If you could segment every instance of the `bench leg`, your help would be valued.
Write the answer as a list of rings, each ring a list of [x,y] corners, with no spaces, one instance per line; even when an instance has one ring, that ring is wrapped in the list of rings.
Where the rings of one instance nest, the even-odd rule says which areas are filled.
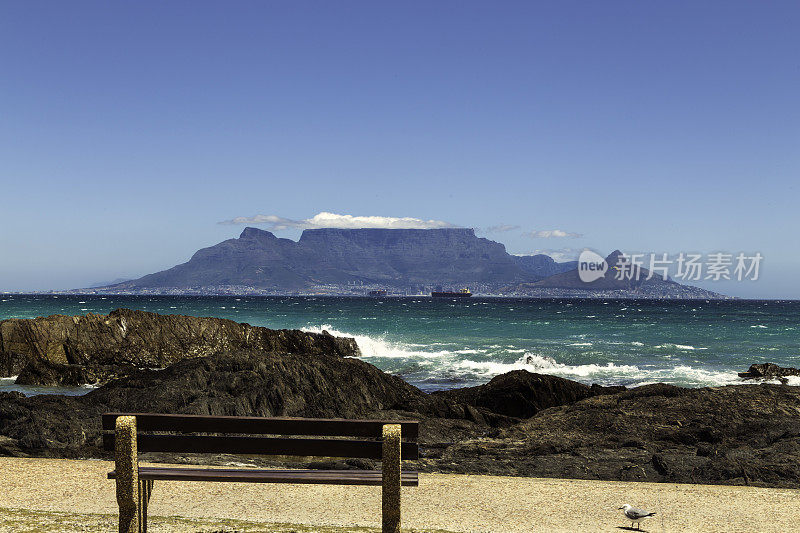
[[[382,533],[399,533],[401,521],[401,424],[387,424],[383,426],[382,471]]]
[[[131,416],[121,416],[116,419],[115,440],[116,493],[119,509],[119,533],[139,533],[139,490],[136,427],[136,418]]]
[[[154,481],[152,480],[139,480],[139,504],[138,511],[139,533],[147,533],[147,517],[149,500],[151,495]]]

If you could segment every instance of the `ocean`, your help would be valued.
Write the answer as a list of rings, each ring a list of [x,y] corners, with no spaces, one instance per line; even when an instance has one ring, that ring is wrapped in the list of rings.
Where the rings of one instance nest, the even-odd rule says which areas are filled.
[[[95,313],[104,314],[122,306],[160,313],[221,317],[264,327],[296,329],[356,337],[363,359],[423,389],[434,390],[483,384],[494,376],[515,369],[556,375],[590,384],[637,386],[657,382],[693,387],[743,383],[737,374],[753,363],[768,362],[800,368],[800,301],[753,301],[733,300],[681,301],[470,298],[466,299],[317,297],[13,295],[0,295],[0,319]],[[81,395],[87,388],[65,389],[19,388],[9,379],[0,379],[0,390],[21,390],[27,394],[56,392]],[[800,379],[791,378],[790,384],[800,385]]]

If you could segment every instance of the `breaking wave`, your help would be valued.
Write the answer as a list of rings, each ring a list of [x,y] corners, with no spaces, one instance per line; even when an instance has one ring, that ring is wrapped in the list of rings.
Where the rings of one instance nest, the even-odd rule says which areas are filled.
[[[364,335],[359,335],[340,331],[327,324],[319,326],[313,326],[301,328],[303,332],[320,333],[325,330],[332,335],[342,337],[351,337],[355,339],[361,352],[361,358],[433,358],[445,356],[453,352],[445,351],[429,351],[412,349],[412,347],[423,347],[424,345],[395,342],[386,341],[383,337],[375,337]]]
[[[661,382],[685,386],[716,386],[745,383],[735,372],[718,370],[676,362],[674,357],[665,356],[665,362],[672,361],[672,365],[626,364],[618,361],[597,363],[567,364],[552,356],[532,352],[510,345],[487,344],[479,348],[459,346],[440,342],[430,344],[406,343],[389,340],[384,336],[360,335],[338,330],[329,324],[305,327],[304,331],[319,333],[326,331],[333,335],[355,338],[364,359],[389,372],[402,375],[411,383],[442,383],[452,384],[485,382],[497,375],[515,370],[525,370],[562,377],[590,384],[637,386]],[[695,346],[676,344],[659,344],[653,348],[687,351],[704,350]],[[568,348],[592,347],[592,342],[563,344]],[[789,384],[800,385],[800,378],[796,378]],[[643,343],[633,342],[628,344],[637,347]]]

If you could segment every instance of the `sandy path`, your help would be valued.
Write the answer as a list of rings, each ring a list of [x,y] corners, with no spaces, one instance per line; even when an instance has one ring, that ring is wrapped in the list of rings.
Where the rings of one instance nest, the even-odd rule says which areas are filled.
[[[403,499],[404,527],[419,529],[445,529],[455,531],[620,531],[619,526],[628,526],[617,507],[627,502],[659,512],[657,518],[646,523],[647,531],[800,531],[800,491],[743,487],[588,481],[482,476],[421,474],[419,488],[404,488]],[[208,483],[156,481],[150,515],[201,518],[220,518],[317,525],[351,525],[380,526],[380,489],[376,487]],[[83,513],[116,513],[114,483],[104,478],[112,463],[102,461],[0,458],[0,507]],[[708,512],[703,516],[695,516],[691,510],[696,501]]]

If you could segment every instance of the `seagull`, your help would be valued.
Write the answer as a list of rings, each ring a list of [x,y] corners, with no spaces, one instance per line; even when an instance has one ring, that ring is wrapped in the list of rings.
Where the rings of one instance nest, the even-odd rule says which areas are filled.
[[[635,508],[628,504],[626,504],[618,509],[623,510],[624,514],[632,523],[636,523],[638,530],[639,528],[639,523],[643,520],[647,518],[651,517],[657,513],[653,512],[648,512],[642,509]]]

